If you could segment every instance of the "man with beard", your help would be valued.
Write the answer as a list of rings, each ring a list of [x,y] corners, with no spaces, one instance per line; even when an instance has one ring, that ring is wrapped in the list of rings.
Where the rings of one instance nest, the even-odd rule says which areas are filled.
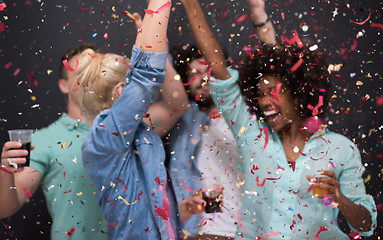
[[[238,166],[242,166],[240,157],[237,151],[234,137],[218,109],[212,101],[208,77],[209,67],[196,47],[189,45],[185,45],[180,48],[175,49],[173,53],[173,64],[187,88],[189,96],[189,108],[166,138],[168,158],[168,165],[175,190],[177,201],[179,202],[195,194],[196,191],[212,184],[217,183],[224,187],[224,195],[222,213],[212,214],[205,213],[191,216],[184,224],[183,228],[186,235],[195,236],[199,230],[206,236],[215,236],[220,235],[233,238],[236,230],[236,216],[240,206],[237,198],[241,195]],[[214,218],[214,221],[203,219]],[[202,226],[199,228],[200,218]]]

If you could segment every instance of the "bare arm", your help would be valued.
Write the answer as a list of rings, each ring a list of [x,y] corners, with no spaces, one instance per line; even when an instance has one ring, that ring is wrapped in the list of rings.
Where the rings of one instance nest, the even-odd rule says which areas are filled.
[[[360,231],[369,231],[372,225],[371,216],[370,212],[364,207],[356,204],[343,194],[340,188],[340,184],[335,175],[334,171],[325,170],[322,174],[325,177],[313,178],[307,175],[307,180],[311,181],[312,185],[317,187],[328,191],[330,195],[338,205],[339,210],[343,215],[351,226]],[[315,197],[323,199],[327,195],[319,195]]]
[[[24,188],[28,189],[31,194],[34,194],[40,183],[42,178],[41,174],[32,168],[28,167],[16,170],[13,166],[10,166],[8,159],[17,164],[25,163],[25,157],[28,153],[27,150],[22,150],[16,149],[21,147],[21,143],[17,142],[6,142],[4,145],[1,157],[0,186],[0,218],[5,218],[11,216],[15,213],[27,202],[28,198]]]
[[[170,62],[168,57],[166,63],[166,68],[164,84],[161,86],[162,100],[159,102],[154,104],[149,108],[148,113],[151,118],[144,118],[144,122],[150,126],[154,125],[156,133],[161,137],[165,136],[183,114],[187,111],[188,106],[188,97],[183,86],[178,74]],[[142,17],[137,13],[132,14],[137,18],[136,25],[139,30],[142,24]]]
[[[169,0],[155,0],[150,2],[147,9],[155,12],[158,11],[158,13],[149,14],[145,14],[144,18],[141,25],[141,29],[139,29],[135,44],[138,48],[144,51],[153,52],[165,52],[167,49],[167,45],[166,36],[170,11],[170,7],[167,7],[164,5],[172,2]]]
[[[202,10],[198,1],[199,0],[181,0],[187,15],[190,24],[195,38],[200,49],[206,61],[211,62],[212,72],[216,78],[224,80],[229,78],[229,74],[226,68],[226,63],[224,55],[220,45],[219,44],[212,33],[207,23]]]
[[[273,26],[271,21],[269,19],[265,10],[265,5],[264,0],[247,0],[248,5],[250,10],[252,14],[252,18],[255,26],[256,35],[257,35],[259,40],[269,45],[275,45],[276,43],[276,37],[275,30]]]
[[[179,79],[178,74],[174,68],[171,64],[167,58],[165,77],[164,83],[161,87],[162,97],[161,101],[152,105],[149,109],[148,113],[150,114],[152,123],[155,127],[156,133],[161,137],[165,136],[183,114],[187,111],[188,107],[188,98],[181,80]],[[145,117],[144,121],[149,125],[150,125],[149,119]]]

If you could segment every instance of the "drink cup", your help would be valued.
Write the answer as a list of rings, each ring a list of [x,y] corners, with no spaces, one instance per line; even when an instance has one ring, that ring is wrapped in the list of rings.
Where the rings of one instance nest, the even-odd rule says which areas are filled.
[[[316,194],[321,195],[328,195],[329,193],[327,189],[323,189],[315,186],[312,189],[312,196],[315,196]],[[320,174],[320,171],[322,170],[315,170],[317,171],[312,171],[312,175],[311,176],[315,178],[325,177],[325,176]]]
[[[223,187],[220,183],[220,179],[217,175],[216,177],[212,176],[206,176],[200,178],[200,184],[202,187],[201,191],[203,199],[206,203],[205,209],[205,213],[208,213],[221,212],[221,209],[223,201]]]
[[[21,149],[24,149],[28,151],[28,155],[26,156],[26,160],[25,164],[19,164],[18,168],[20,168],[31,165],[30,164],[30,154],[31,140],[33,132],[33,130],[31,129],[18,129],[14,130],[10,130],[8,131],[10,140],[12,141],[16,141],[22,143],[22,145]]]
[[[222,186],[218,185],[215,185],[202,189],[202,194],[203,198],[206,203],[205,209],[205,213],[208,213],[221,212],[222,202]]]

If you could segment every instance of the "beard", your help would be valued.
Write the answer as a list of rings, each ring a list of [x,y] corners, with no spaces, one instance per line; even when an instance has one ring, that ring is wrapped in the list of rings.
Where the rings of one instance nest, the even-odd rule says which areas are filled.
[[[213,100],[211,96],[207,96],[209,97],[201,98],[197,101],[196,99],[196,102],[198,105],[201,111],[202,110],[208,109],[214,106],[214,104]]]

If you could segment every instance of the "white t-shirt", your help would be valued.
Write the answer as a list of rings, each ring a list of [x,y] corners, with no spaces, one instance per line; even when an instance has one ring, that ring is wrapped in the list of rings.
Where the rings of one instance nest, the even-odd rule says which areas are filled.
[[[202,176],[201,188],[213,185],[212,184],[210,177],[219,177],[220,184],[223,185],[225,190],[223,192],[224,198],[223,202],[222,213],[216,213],[213,220],[207,220],[213,218],[213,214],[202,213],[200,223],[202,225],[199,230],[206,234],[216,235],[230,237],[234,237],[237,229],[236,223],[240,208],[241,190],[241,181],[243,173],[239,168],[244,164],[237,150],[237,146],[233,135],[222,116],[214,119],[210,119],[208,129],[202,133],[201,140],[197,155],[198,161],[198,168]]]

